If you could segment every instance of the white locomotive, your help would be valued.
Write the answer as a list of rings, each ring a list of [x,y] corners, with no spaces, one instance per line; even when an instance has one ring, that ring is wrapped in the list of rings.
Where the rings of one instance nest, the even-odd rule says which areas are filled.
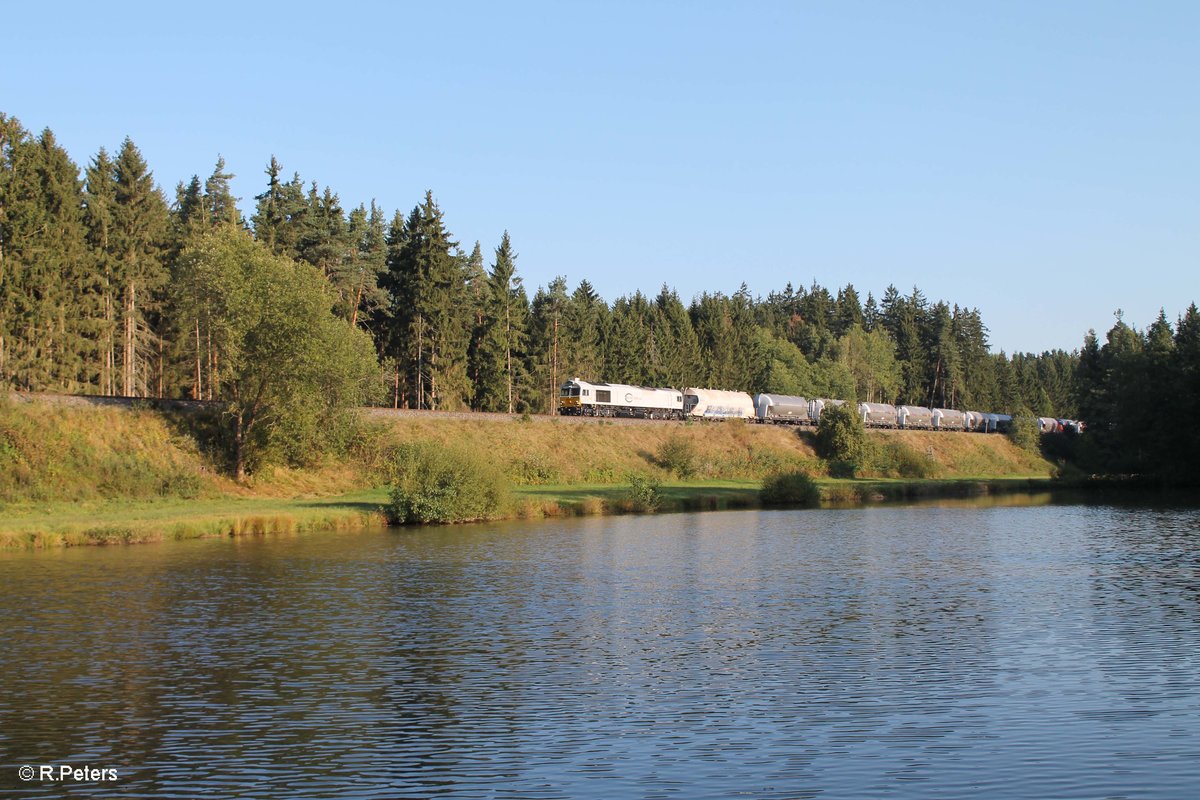
[[[657,419],[683,419],[683,395],[677,390],[669,388],[657,388],[605,383],[593,383],[574,378],[561,384],[559,399],[559,413],[565,415],[613,417],[618,416]]]

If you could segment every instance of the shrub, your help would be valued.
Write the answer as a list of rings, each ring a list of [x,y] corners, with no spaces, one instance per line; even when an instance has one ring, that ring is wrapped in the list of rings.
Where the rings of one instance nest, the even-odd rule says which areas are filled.
[[[437,445],[430,442],[419,442],[398,447],[393,468],[393,481],[385,514],[390,524],[437,523],[463,522],[491,518],[499,515],[508,502],[509,488],[503,474],[480,454],[458,447]]]
[[[657,510],[662,500],[659,490],[661,485],[658,480],[637,474],[631,474],[626,477],[630,485],[627,494],[627,500],[634,511],[650,512]]]
[[[796,506],[808,508],[817,507],[820,502],[820,492],[816,483],[808,473],[799,471],[771,475],[764,480],[760,492],[760,498],[763,506]]]
[[[1039,450],[1040,436],[1037,417],[1026,407],[1022,407],[1014,415],[1007,436],[1016,446],[1028,452],[1035,453]]]
[[[868,448],[865,428],[852,403],[839,406],[827,405],[822,411],[816,434],[816,447],[818,455],[830,462],[830,472],[837,477],[853,477],[861,468],[866,458]]]
[[[658,447],[656,458],[658,464],[680,478],[686,479],[695,473],[695,464],[696,454],[694,445],[689,439],[673,433]]]

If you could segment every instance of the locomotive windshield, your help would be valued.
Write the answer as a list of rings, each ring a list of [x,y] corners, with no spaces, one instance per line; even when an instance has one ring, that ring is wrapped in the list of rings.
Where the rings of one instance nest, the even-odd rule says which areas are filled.
[[[580,397],[580,388],[577,386],[564,385],[560,391],[560,397]]]

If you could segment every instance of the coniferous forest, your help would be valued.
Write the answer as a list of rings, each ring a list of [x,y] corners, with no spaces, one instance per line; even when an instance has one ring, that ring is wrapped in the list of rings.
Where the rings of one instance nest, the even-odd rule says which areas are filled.
[[[1089,331],[1080,351],[1008,355],[989,348],[988,329],[978,310],[928,296],[918,287],[861,293],[850,280],[836,288],[789,283],[756,297],[745,286],[731,295],[706,293],[685,302],[671,287],[604,300],[584,277],[572,286],[563,276],[529,293],[519,274],[518,244],[504,231],[473,232],[483,238],[464,245],[429,190],[408,212],[389,213],[372,202],[352,205],[270,158],[259,193],[242,210],[221,157],[206,178],[194,175],[166,195],[131,138],[111,152],[101,147],[81,170],[48,129],[33,135],[14,118],[0,114],[0,385],[15,390],[222,401],[231,405],[234,448],[285,417],[321,427],[320,409],[304,398],[311,396],[407,408],[553,413],[558,385],[568,377],[673,387],[700,386],[1084,419],[1095,434],[1070,453],[1092,471],[1175,474],[1191,465],[1198,434],[1167,425],[1170,420],[1200,419],[1200,317],[1194,304],[1174,324],[1163,315],[1144,332],[1117,321],[1103,343]]]

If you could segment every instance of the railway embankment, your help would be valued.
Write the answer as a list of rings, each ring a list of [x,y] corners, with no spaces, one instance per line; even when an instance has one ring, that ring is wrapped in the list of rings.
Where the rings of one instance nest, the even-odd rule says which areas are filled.
[[[496,516],[519,517],[612,513],[642,508],[630,494],[631,480],[656,486],[657,510],[753,507],[762,478],[781,471],[806,471],[817,479],[827,502],[844,503],[917,496],[974,494],[1045,485],[1052,465],[997,435],[902,431],[871,431],[872,453],[858,481],[832,480],[814,450],[811,429],[741,423],[692,423],[378,411],[365,413],[363,441],[347,456],[296,467],[265,467],[241,485],[225,477],[189,424],[190,409],[123,402],[96,402],[22,396],[21,401],[0,397],[0,548],[127,542],[254,533],[288,533],[319,528],[355,527],[382,522],[389,480],[389,454],[408,442],[467,447],[496,466],[513,486],[512,504]]]

